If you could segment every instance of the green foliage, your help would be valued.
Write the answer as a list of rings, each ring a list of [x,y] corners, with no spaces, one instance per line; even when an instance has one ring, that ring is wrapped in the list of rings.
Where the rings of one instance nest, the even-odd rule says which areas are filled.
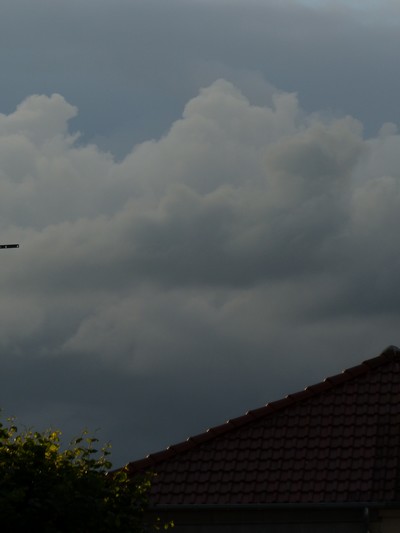
[[[109,447],[96,450],[98,439],[91,437],[86,433],[73,441],[68,449],[62,450],[60,440],[60,432],[51,430],[41,433],[28,430],[20,432],[11,419],[6,425],[0,423],[0,530],[9,533],[17,532],[48,533],[87,533],[126,532],[135,533],[144,531],[143,524],[143,514],[146,508],[146,495],[150,485],[149,478],[134,482],[128,478],[126,468],[109,474],[111,463],[109,459],[110,452]]]

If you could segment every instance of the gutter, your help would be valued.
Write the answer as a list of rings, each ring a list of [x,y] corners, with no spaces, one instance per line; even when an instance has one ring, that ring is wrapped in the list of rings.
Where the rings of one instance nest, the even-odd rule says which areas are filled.
[[[179,510],[260,510],[283,509],[364,509],[364,522],[369,525],[369,519],[370,509],[400,509],[400,502],[392,502],[353,502],[311,503],[278,503],[256,504],[162,504],[149,506],[148,510],[154,510],[161,511],[174,509]]]
[[[167,504],[153,505],[148,507],[148,512],[166,512],[172,516],[174,512],[181,511],[252,511],[285,510],[291,511],[313,510],[317,511],[322,510],[345,510],[362,511],[359,515],[359,521],[363,526],[364,533],[371,533],[370,527],[371,517],[374,522],[379,513],[379,510],[400,510],[400,501],[395,502],[390,501],[388,502],[345,502],[315,503],[282,503],[250,504]]]

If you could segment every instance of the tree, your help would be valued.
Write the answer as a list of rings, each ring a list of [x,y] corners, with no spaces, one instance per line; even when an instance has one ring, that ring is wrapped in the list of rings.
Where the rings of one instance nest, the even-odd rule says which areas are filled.
[[[148,478],[133,481],[129,478],[125,468],[110,473],[109,446],[96,450],[98,439],[91,437],[85,432],[78,438],[73,440],[67,449],[61,449],[60,431],[49,430],[41,433],[29,430],[20,432],[12,419],[5,424],[0,422],[0,530],[9,533],[17,532],[36,533],[87,533],[126,532],[135,533],[144,531],[143,517],[146,506],[146,496],[150,483]]]

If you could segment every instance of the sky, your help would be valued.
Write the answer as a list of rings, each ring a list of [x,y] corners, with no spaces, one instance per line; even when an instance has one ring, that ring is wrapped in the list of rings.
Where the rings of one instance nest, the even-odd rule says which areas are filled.
[[[400,345],[399,227],[400,221],[400,69],[400,6],[398,2],[270,0],[2,0],[0,7],[0,243],[20,243],[20,249],[0,250],[0,403],[4,416],[16,416],[21,426],[62,429],[66,440],[87,428],[103,442],[111,441],[114,466],[141,458],[373,357],[390,345]]]

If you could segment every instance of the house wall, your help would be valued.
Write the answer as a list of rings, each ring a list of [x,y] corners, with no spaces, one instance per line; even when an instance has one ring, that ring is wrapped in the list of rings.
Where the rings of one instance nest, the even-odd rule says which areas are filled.
[[[370,528],[370,533],[400,533],[400,511],[394,510],[389,510],[385,511],[380,511],[379,515],[376,520],[372,521]]]
[[[362,509],[351,510],[258,510],[196,510],[192,511],[175,509],[168,512],[164,510],[157,513],[162,523],[173,520],[175,526],[172,533],[366,533],[366,526]],[[395,533],[390,530],[378,533]],[[396,533],[400,533],[400,529],[396,529]]]

